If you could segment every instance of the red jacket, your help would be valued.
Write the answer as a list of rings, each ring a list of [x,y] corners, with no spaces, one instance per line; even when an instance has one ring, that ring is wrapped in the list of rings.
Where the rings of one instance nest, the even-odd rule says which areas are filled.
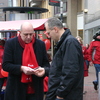
[[[85,61],[86,59],[86,47],[82,45],[82,51],[84,59]]]
[[[3,55],[4,51],[4,47],[0,45],[0,78],[4,78],[4,76],[2,76],[1,71],[2,65]]]
[[[86,58],[86,47],[82,45],[82,50],[84,61],[84,77],[88,76],[88,68],[86,64],[86,61],[84,60],[88,60]]]
[[[89,57],[89,61],[91,61],[95,64],[100,64],[100,41],[92,41],[90,44],[88,51]]]
[[[88,60],[89,62],[89,57],[88,48],[86,48],[85,55],[85,60]]]

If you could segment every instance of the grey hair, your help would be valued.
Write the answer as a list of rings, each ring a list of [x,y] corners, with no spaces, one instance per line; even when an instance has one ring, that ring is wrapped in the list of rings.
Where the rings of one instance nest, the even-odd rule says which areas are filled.
[[[58,18],[54,17],[53,18],[49,18],[47,21],[49,29],[53,29],[54,26],[55,28],[55,26],[61,29],[63,28],[63,24],[62,23]]]

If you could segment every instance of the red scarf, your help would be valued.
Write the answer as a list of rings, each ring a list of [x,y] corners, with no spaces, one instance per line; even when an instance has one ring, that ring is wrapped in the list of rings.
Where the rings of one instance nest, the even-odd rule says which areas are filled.
[[[35,38],[33,38],[31,43],[24,44],[26,43],[22,40],[20,34],[18,37],[18,40],[20,44],[24,49],[22,59],[22,66],[26,66],[29,67],[34,68],[38,67],[38,65],[34,51],[33,45],[35,41]],[[28,93],[34,93],[33,88],[32,84],[31,86],[32,82],[32,75],[27,75],[22,72],[21,82],[24,83],[28,83]]]

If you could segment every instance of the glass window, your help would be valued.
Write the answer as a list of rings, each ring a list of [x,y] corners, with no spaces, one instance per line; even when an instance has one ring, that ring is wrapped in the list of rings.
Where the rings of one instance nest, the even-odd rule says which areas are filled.
[[[11,7],[12,7],[12,0],[8,0],[8,6]]]

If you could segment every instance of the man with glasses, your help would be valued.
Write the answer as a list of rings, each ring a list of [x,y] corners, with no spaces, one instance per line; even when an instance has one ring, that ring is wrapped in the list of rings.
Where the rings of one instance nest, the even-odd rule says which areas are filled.
[[[82,49],[79,43],[71,34],[70,30],[68,29],[64,30],[62,23],[59,19],[55,18],[50,18],[45,24],[46,32],[50,34],[48,35],[57,43],[55,47],[55,54],[53,58],[49,72],[49,89],[46,96],[46,100],[83,100],[83,71],[84,73],[83,66],[83,58]],[[45,69],[43,68],[38,68],[35,73],[36,75],[41,77],[44,73],[45,75]]]

